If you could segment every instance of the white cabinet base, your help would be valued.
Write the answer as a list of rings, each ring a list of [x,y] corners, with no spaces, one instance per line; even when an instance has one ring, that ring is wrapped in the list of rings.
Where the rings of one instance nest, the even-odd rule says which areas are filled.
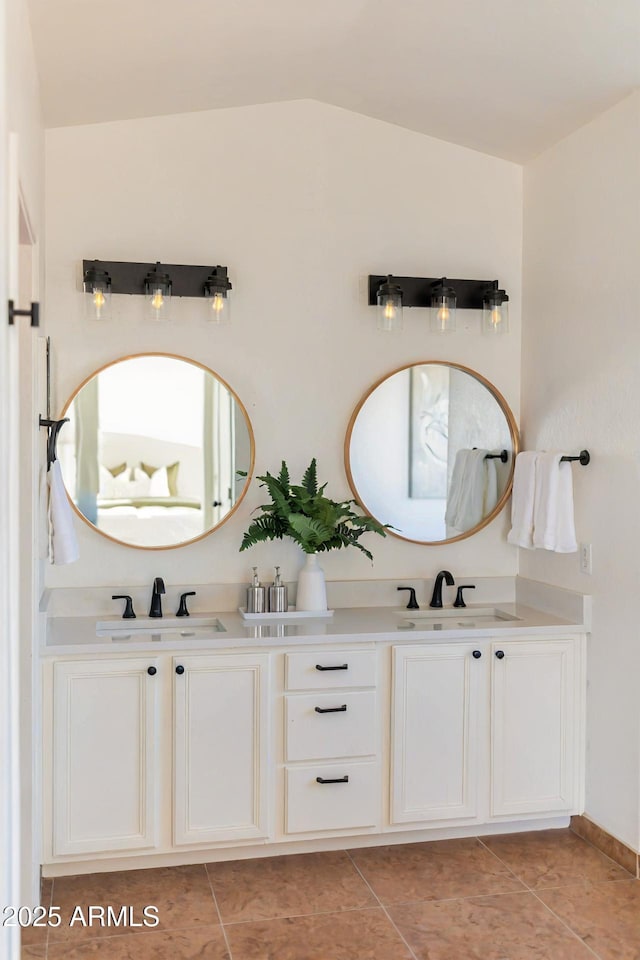
[[[395,829],[391,832],[348,834],[311,839],[293,840],[275,843],[260,843],[240,844],[232,842],[211,848],[184,849],[178,852],[166,852],[139,856],[73,860],[45,864],[42,869],[43,877],[55,877],[156,867],[178,866],[211,862],[220,862],[294,854],[451,839],[565,828],[569,827],[570,817],[542,818],[463,826],[445,826],[413,831]]]

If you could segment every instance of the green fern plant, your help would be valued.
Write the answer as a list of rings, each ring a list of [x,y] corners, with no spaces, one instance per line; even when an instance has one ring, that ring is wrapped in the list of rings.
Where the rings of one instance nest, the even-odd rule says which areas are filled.
[[[308,554],[355,546],[372,561],[374,556],[359,541],[366,532],[373,532],[386,537],[385,527],[373,518],[354,513],[355,500],[336,502],[323,495],[327,484],[318,487],[316,459],[314,457],[304,474],[300,485],[291,484],[287,463],[283,461],[278,476],[268,473],[257,478],[270,494],[271,502],[258,508],[261,512],[245,532],[240,549],[245,550],[260,542],[288,537],[293,540]]]

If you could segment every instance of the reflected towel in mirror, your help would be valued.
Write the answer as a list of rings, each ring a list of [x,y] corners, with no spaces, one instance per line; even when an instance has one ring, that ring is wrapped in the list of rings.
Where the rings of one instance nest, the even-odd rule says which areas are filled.
[[[461,449],[456,455],[448,498],[445,519],[448,527],[464,532],[479,524],[495,508],[497,501],[497,474],[495,462],[486,457],[488,451],[484,449],[465,450]]]

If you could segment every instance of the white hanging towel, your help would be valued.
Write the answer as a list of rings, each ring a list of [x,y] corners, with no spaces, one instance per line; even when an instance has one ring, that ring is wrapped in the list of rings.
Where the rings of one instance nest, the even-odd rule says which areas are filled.
[[[51,465],[47,475],[49,490],[48,514],[49,520],[49,558],[51,563],[57,565],[68,564],[79,560],[79,549],[74,525],[73,514],[65,489],[59,461],[55,460]]]
[[[578,551],[575,530],[573,495],[573,477],[570,462],[561,462],[562,453],[544,452],[539,454],[537,459],[533,527],[533,543],[534,547],[560,553],[570,553]]]
[[[487,482],[487,465],[490,461],[485,460],[488,451],[483,449],[468,450],[464,472],[461,480],[459,501],[453,523],[454,527],[461,531],[467,531],[478,525],[484,517]]]
[[[533,549],[534,508],[536,485],[536,467],[539,454],[535,451],[528,451],[517,454],[515,466],[512,492],[511,515],[512,526],[507,537],[508,542],[516,546]]]
[[[498,500],[498,478],[496,460],[492,458],[488,460],[485,456],[485,483],[484,498],[483,517],[487,517],[496,507]]]
[[[455,520],[458,514],[465,475],[466,475],[468,458],[471,451],[467,449],[459,449],[456,455],[447,500],[447,504],[445,516],[445,522],[448,527],[456,528]]]

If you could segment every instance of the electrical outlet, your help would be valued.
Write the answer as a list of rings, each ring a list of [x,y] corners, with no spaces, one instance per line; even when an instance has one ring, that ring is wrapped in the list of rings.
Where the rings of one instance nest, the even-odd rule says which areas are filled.
[[[582,573],[590,575],[592,574],[592,545],[589,543],[581,543],[579,548],[580,564],[580,569]]]

